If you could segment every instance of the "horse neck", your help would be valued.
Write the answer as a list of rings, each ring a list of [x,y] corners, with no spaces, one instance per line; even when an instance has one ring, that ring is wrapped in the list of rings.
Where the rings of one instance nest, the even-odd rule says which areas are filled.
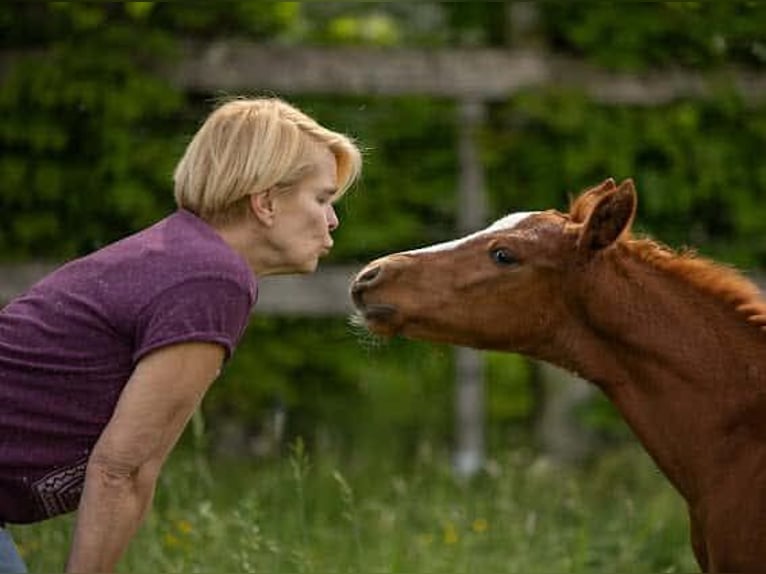
[[[766,421],[766,401],[762,396],[766,386],[766,333],[746,321],[731,305],[685,281],[682,276],[668,272],[624,251],[614,250],[602,257],[581,280],[573,282],[570,315],[551,346],[540,353],[539,357],[574,371],[599,386],[614,403],[660,467],[687,499],[702,495],[715,478],[708,473],[716,457],[732,457],[731,449],[741,445],[730,436],[741,425],[761,425],[760,420]],[[742,440],[742,449],[750,446],[747,440]]]

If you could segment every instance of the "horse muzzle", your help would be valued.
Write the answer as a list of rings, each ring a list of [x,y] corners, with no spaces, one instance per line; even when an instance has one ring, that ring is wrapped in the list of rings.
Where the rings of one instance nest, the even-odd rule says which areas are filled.
[[[392,334],[397,310],[396,306],[383,300],[380,292],[391,275],[391,271],[382,259],[369,264],[356,275],[351,284],[350,293],[354,306],[364,320],[366,325],[371,331],[381,334]]]

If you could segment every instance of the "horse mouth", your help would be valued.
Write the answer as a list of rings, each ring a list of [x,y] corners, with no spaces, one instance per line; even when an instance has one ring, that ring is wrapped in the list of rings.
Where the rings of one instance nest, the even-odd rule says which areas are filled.
[[[396,313],[396,306],[385,304],[367,304],[356,308],[366,322],[388,322]]]
[[[396,334],[396,328],[393,320],[397,312],[396,306],[385,304],[364,304],[356,306],[357,316],[366,328],[370,331],[376,334],[392,336]]]

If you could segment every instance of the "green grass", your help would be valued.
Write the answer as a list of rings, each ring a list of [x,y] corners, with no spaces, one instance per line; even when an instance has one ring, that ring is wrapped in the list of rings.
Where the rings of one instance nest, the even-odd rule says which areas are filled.
[[[484,475],[465,483],[452,478],[447,456],[425,448],[407,468],[396,468],[375,453],[351,459],[332,454],[310,459],[299,445],[282,460],[256,464],[228,461],[207,462],[190,454],[176,453],[163,473],[154,509],[120,566],[121,572],[408,573],[510,573],[687,572],[697,570],[687,543],[687,526],[683,503],[643,453],[633,446],[609,453],[585,469],[559,469],[518,449],[490,462]],[[32,573],[60,571],[65,558],[72,519],[66,516],[42,524],[12,528]]]

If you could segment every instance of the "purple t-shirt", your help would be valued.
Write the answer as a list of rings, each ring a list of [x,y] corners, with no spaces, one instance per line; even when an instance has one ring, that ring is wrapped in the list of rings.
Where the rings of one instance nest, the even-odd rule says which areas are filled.
[[[256,280],[243,258],[230,248],[210,226],[188,211],[180,210],[151,227],[59,268],[0,310],[0,522],[32,522],[76,509],[82,488],[85,467],[90,451],[113,413],[114,407],[137,362],[152,350],[178,342],[205,341],[223,345],[228,359],[244,331],[257,294]]]

